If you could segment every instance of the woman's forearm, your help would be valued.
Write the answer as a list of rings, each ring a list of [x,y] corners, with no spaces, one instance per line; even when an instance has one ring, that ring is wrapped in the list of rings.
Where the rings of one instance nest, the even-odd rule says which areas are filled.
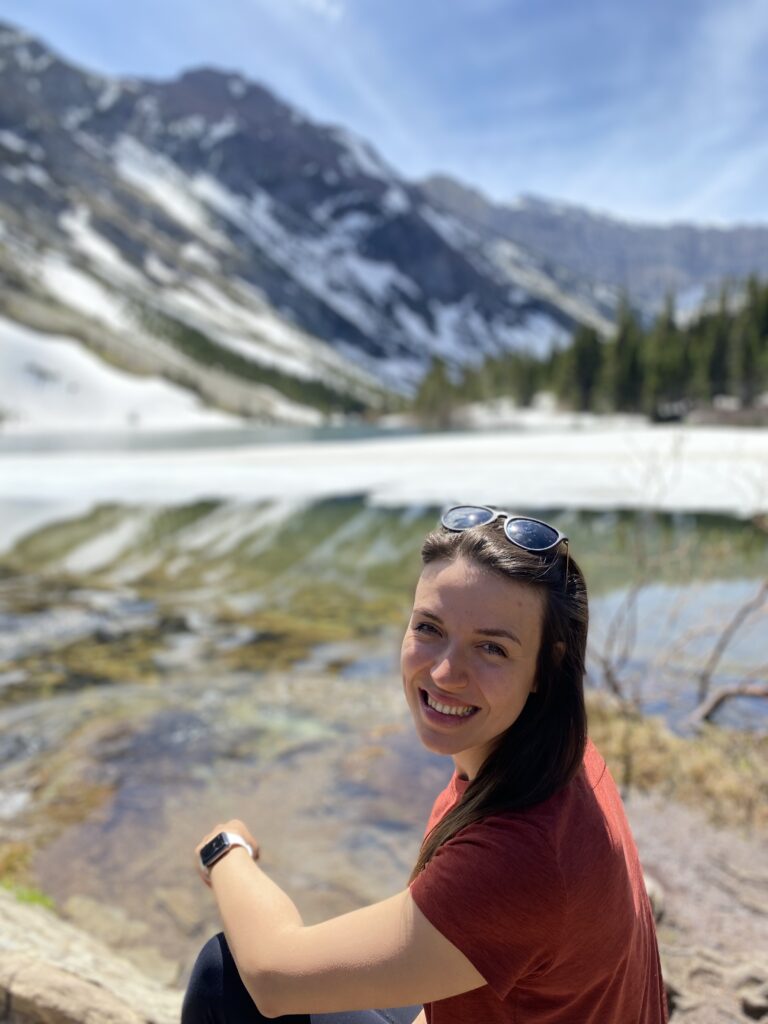
[[[304,926],[299,911],[288,895],[267,876],[242,848],[234,848],[211,869],[211,885],[216,899],[228,942],[244,984],[262,1012],[269,1015],[270,985],[283,942],[291,931]]]

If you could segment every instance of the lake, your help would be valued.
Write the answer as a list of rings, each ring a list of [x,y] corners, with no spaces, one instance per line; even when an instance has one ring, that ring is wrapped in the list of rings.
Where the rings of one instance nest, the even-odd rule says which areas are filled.
[[[398,685],[397,649],[418,567],[419,544],[446,502],[479,499],[546,518],[565,532],[590,584],[592,615],[589,685],[604,686],[606,661],[616,669],[626,694],[680,730],[696,699],[697,680],[725,626],[768,578],[764,485],[768,447],[762,433],[647,431],[625,432],[419,436],[232,444],[168,440],[138,450],[95,443],[87,450],[55,451],[53,443],[0,452],[2,550],[0,564],[0,809],[5,847],[25,851],[35,877],[74,918],[138,957],[151,938],[154,971],[174,978],[214,920],[184,861],[202,828],[235,814],[270,825],[265,862],[313,920],[382,896],[407,877],[428,805],[449,768],[415,744]],[[765,609],[761,606],[741,624],[716,667],[711,685],[737,681],[765,668]],[[740,700],[724,706],[717,719],[723,725],[765,729],[765,702]]]

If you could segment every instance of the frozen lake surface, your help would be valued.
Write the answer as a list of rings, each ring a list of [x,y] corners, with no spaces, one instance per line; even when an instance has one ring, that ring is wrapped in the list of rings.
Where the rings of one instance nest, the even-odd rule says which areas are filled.
[[[372,505],[395,507],[437,506],[457,502],[492,502],[516,510],[566,508],[587,510],[640,509],[721,513],[744,519],[768,512],[768,431],[757,429],[604,426],[575,430],[476,432],[266,444],[181,447],[176,439],[151,451],[0,451],[0,544],[6,546],[29,529],[62,515],[81,513],[99,502],[177,504],[202,498],[259,501],[284,498],[301,501],[360,494]]]

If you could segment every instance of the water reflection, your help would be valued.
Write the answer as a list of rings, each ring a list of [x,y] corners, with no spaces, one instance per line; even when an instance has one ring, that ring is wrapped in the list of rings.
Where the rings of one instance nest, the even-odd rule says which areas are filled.
[[[317,920],[395,892],[408,877],[428,808],[450,767],[415,743],[398,682],[397,651],[417,571],[420,542],[439,510],[374,508],[358,497],[318,502],[197,502],[178,506],[106,505],[28,530],[0,559],[0,808],[8,841],[28,845],[37,880],[75,920],[97,934],[105,902],[121,917],[119,947],[145,957],[151,936],[158,965],[173,959],[170,976],[187,966],[201,939],[217,922],[192,870],[185,874],[179,860],[212,822],[236,815],[269,827],[265,865],[298,899],[307,920]],[[600,654],[610,653],[629,695],[679,727],[693,706],[697,678],[722,625],[768,575],[765,536],[757,525],[713,516],[588,513],[531,509],[564,528],[587,575],[592,597],[592,682],[600,684]],[[738,678],[764,664],[765,616],[758,612],[737,633],[717,669],[712,685]],[[732,702],[717,719],[763,730],[767,705]]]
[[[211,429],[167,431],[146,431],[60,432],[54,433],[26,434],[0,433],[0,453],[69,452],[107,451],[122,452],[204,450],[218,448],[233,448],[319,441],[330,442],[343,442],[381,437],[397,437],[418,435],[425,432],[414,427],[396,426],[385,429],[376,424],[346,420],[341,422],[312,427],[269,425]]]

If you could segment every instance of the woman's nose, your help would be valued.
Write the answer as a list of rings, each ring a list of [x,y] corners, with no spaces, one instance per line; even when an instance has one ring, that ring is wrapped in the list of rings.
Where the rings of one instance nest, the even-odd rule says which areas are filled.
[[[435,684],[444,689],[455,687],[465,687],[467,680],[466,667],[460,653],[453,648],[444,650],[438,655],[433,663],[430,671],[431,677]]]

